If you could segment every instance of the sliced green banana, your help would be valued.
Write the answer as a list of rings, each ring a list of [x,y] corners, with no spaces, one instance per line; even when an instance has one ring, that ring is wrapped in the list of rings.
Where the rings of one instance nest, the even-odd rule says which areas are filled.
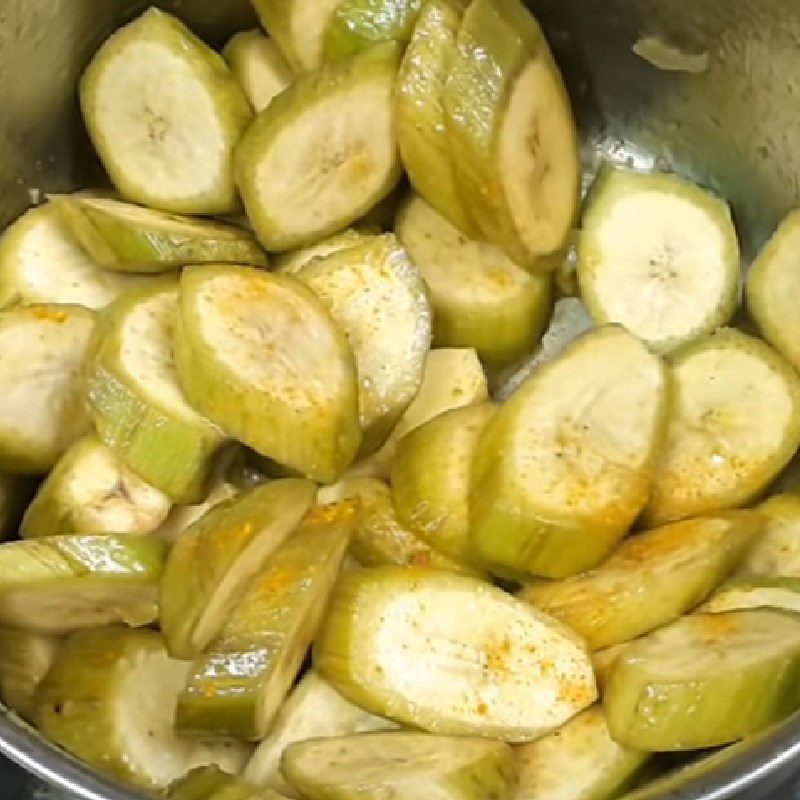
[[[361,452],[370,453],[382,445],[400,416],[419,391],[426,356],[429,350],[431,333],[431,313],[423,282],[404,249],[393,234],[365,238],[361,244],[314,260],[298,271],[296,277],[314,291],[344,332],[354,353],[358,375],[360,420],[363,433]]]
[[[295,275],[311,262],[318,258],[323,258],[349,249],[364,242],[368,235],[360,229],[350,228],[342,232],[326,238],[313,244],[285,253],[277,255],[273,261],[278,272],[289,275]]]
[[[516,264],[497,246],[468,238],[441,216],[420,197],[412,197],[401,210],[396,225],[398,235],[421,274],[427,286],[434,314],[433,334],[435,346],[473,347],[484,362],[496,366],[510,363],[532,350],[545,328],[551,307],[551,281],[549,276],[531,275]]]
[[[733,329],[726,329],[709,338],[689,346],[676,355],[672,370],[675,393],[675,405],[669,421],[666,444],[655,473],[652,495],[645,516],[650,525],[743,505],[757,496],[787,464],[800,445],[800,378],[783,358],[762,341]]]
[[[293,72],[274,40],[257,30],[249,30],[235,34],[225,47],[222,54],[257,114],[266,108],[275,97],[288,87],[294,78]]]
[[[268,789],[260,788],[221,770],[217,767],[198,767],[188,773],[170,786],[167,795],[170,800],[281,800],[281,796]]]
[[[717,330],[731,319],[739,300],[740,258],[738,241],[728,205],[698,187],[671,175],[656,175],[609,169],[602,171],[593,188],[583,217],[578,269],[582,297],[597,324],[619,323],[658,352],[667,352]]]
[[[283,251],[307,245],[348,227],[393,190],[401,173],[394,132],[392,88],[399,57],[398,47],[390,44],[375,47],[355,57],[301,77],[271,103],[244,135],[236,153],[237,181],[248,215],[259,239],[267,250]]]
[[[772,497],[759,505],[757,509],[764,523],[764,530],[746,556],[739,571],[739,575],[744,578],[750,577],[771,579],[776,578],[800,578],[800,495],[792,494],[780,494]]]
[[[516,767],[512,750],[506,743],[477,738],[434,736],[426,733],[391,731],[359,734],[301,742],[289,745],[281,760],[281,770],[291,785],[309,800],[380,800],[389,797],[399,800],[418,800],[422,797],[434,797],[438,800],[479,800],[509,798],[516,778]]]
[[[84,534],[112,532],[124,534],[145,534],[153,532],[164,522],[173,503],[165,494],[143,481],[123,465],[110,450],[92,434],[74,444],[57,463],[40,488],[25,515],[20,530],[20,535],[27,538],[75,533]]]
[[[215,222],[178,216],[109,198],[85,196],[79,194],[56,196],[51,202],[67,229],[96,264],[109,270],[125,273],[163,273],[190,264],[215,263],[234,263],[266,266],[267,258],[250,233],[240,228]]]
[[[163,543],[150,536],[110,535],[52,536],[0,545],[0,625],[46,634],[58,634],[120,621],[132,626],[148,625],[158,617],[158,592],[165,552]]]
[[[410,181],[418,194],[460,231],[475,236],[477,231],[468,209],[461,199],[450,151],[443,100],[443,92],[451,63],[456,56],[456,37],[468,0],[424,0],[416,26],[400,66],[395,92],[396,125],[401,157]]]
[[[770,608],[800,613],[800,579],[796,578],[735,578],[722,586],[699,610],[705,613],[723,613],[747,609]]]
[[[594,702],[597,692],[590,660],[582,641],[566,627],[496,588],[477,579],[439,570],[386,567],[353,571],[342,576],[333,597],[328,616],[314,651],[316,669],[351,701],[372,712],[433,733],[452,735],[479,735],[514,742],[530,741],[557,727]]]
[[[47,472],[74,442],[88,432],[90,424],[85,408],[85,391],[81,376],[95,325],[95,315],[87,309],[77,306],[35,305],[0,312],[0,385],[4,386],[0,398],[0,469],[16,474],[39,474]]]
[[[478,441],[473,465],[470,507],[472,548],[480,561],[504,574],[528,574],[561,579],[597,565],[621,540],[647,502],[653,465],[661,443],[667,408],[667,374],[664,364],[635,338],[618,326],[605,326],[577,340],[562,356],[537,370],[497,413]]]
[[[309,514],[294,533],[270,557],[262,571],[257,575],[206,653],[193,663],[189,680],[178,701],[176,723],[179,730],[217,735],[231,735],[241,739],[260,741],[267,735],[276,712],[292,685],[321,622],[333,585],[339,574],[355,521],[357,504],[351,500],[339,504],[318,507]]]
[[[629,647],[617,662],[604,696],[604,705],[613,738],[624,746],[645,751],[671,751],[692,750],[722,745],[758,732],[790,715],[800,704],[800,617],[775,611],[748,610],[722,614],[701,614],[687,617],[645,637]]]
[[[620,657],[630,645],[630,642],[627,642],[592,652],[592,662],[598,686],[602,696],[610,680],[617,662]]]
[[[649,754],[632,750],[619,745],[611,738],[603,711],[600,706],[594,706],[573,719],[561,728],[537,741],[518,748],[515,754],[520,776],[512,800],[615,800],[635,784],[650,758]]]
[[[576,219],[580,194],[581,171],[577,133],[566,90],[538,23],[518,0],[474,0],[466,11],[457,38],[457,56],[452,60],[443,96],[452,161],[456,166],[456,176],[463,200],[486,238],[504,249],[518,264],[535,267],[536,260],[562,248]]]
[[[63,222],[53,203],[29,210],[0,236],[0,307],[45,303],[72,304],[94,309],[104,308],[126,291],[143,284],[148,278],[141,276],[127,275],[102,269],[76,242]]]
[[[471,557],[469,534],[470,527],[468,501],[472,458],[478,439],[496,411],[494,404],[485,403],[452,410],[436,417],[399,440],[391,469],[392,498],[400,522],[438,550],[462,562],[468,562]]]
[[[80,83],[80,100],[86,126],[96,150],[112,182],[125,199],[165,211],[188,214],[223,214],[236,212],[238,204],[232,166],[232,150],[252,118],[251,106],[221,57],[188,30],[183,23],[171,15],[153,8],[109,37],[89,65]]]
[[[164,521],[153,533],[169,544],[174,544],[181,534],[213,508],[221,503],[235,498],[240,492],[240,488],[226,480],[219,480],[213,484],[205,499],[198,504],[174,506]]]
[[[293,278],[239,267],[193,267],[183,271],[175,346],[176,363],[181,384],[190,402],[232,436],[284,466],[324,482],[335,481],[356,455],[361,439],[358,411],[358,383],[354,357],[344,334],[333,321],[320,300],[306,286]]]
[[[628,641],[673,621],[705,600],[736,568],[762,529],[760,516],[747,510],[674,523],[630,538],[604,563],[594,570],[563,581],[534,584],[523,590],[522,597],[537,608],[559,619],[582,635],[592,649],[598,650]]]
[[[213,764],[238,772],[248,756],[249,748],[231,740],[207,744],[197,740],[180,738],[173,728],[173,716],[177,697],[190,664],[170,658],[158,633],[147,630],[133,631],[116,627],[76,633],[64,642],[52,668],[38,692],[34,717],[38,728],[47,738],[101,771],[147,790],[161,790],[194,767]]]
[[[214,507],[184,532],[172,548],[165,566],[161,590],[161,628],[171,654],[177,658],[192,659],[200,655],[223,629],[228,617],[270,555],[282,544],[304,516],[314,499],[315,486],[306,480],[286,479],[258,487]]]
[[[13,711],[26,720],[30,720],[34,707],[36,693],[40,684],[52,666],[61,643],[58,637],[13,628],[3,627],[0,630],[0,699]]]
[[[166,279],[122,298],[108,310],[88,374],[89,408],[98,435],[127,467],[178,502],[194,502],[202,497],[214,457],[225,440],[223,432],[189,405],[179,384],[173,348],[173,340],[178,304],[178,282]]]
[[[242,774],[245,779],[255,784],[269,788],[289,797],[300,797],[286,781],[280,771],[280,759],[285,749],[291,744],[321,737],[329,737],[383,730],[395,728],[395,724],[384,718],[373,715],[348,701],[327,682],[312,671],[307,673],[296,686],[278,711],[269,734],[257,748]]]

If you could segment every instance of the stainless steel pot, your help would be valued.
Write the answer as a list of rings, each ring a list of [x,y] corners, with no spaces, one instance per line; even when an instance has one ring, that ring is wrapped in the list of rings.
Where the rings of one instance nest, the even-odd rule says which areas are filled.
[[[798,202],[800,191],[800,2],[791,0],[529,0],[544,26],[566,75],[584,137],[587,175],[600,157],[644,167],[671,168],[720,192],[731,201],[747,255],[752,255],[784,213]],[[39,192],[65,191],[96,182],[97,168],[85,139],[74,95],[78,76],[103,38],[149,4],[144,0],[0,0],[0,226],[14,219]],[[721,766],[662,797],[677,800],[722,800],[747,794],[748,800],[764,797],[793,770],[800,770],[800,717],[765,735]],[[0,751],[33,773],[88,800],[135,800],[134,794],[102,778],[46,743],[35,732],[0,709]],[[198,32],[216,45],[234,30],[256,24],[245,0],[166,0],[157,4],[180,15]],[[653,37],[667,47],[698,56],[685,63],[689,70],[666,71],[635,55],[631,48],[644,37]],[[0,773],[0,789],[11,781]]]

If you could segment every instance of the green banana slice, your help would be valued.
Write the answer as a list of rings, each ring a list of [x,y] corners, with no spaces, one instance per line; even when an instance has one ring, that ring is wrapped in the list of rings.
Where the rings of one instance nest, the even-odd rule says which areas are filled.
[[[146,483],[124,466],[107,447],[91,434],[74,444],[57,463],[40,488],[25,514],[20,530],[20,535],[27,538],[74,533],[84,534],[114,532],[124,534],[145,534],[153,532],[164,522],[172,505],[171,500],[162,492]]]
[[[231,435],[265,456],[322,482],[333,482],[351,462],[359,447],[361,435],[358,412],[358,384],[354,357],[343,332],[337,327],[319,299],[304,284],[292,278],[239,267],[193,267],[183,271],[175,346],[176,363],[181,384],[190,402]]]
[[[85,71],[80,86],[80,101],[88,133],[109,176],[123,198],[160,210],[186,214],[234,214],[238,206],[232,166],[232,150],[252,118],[252,107],[220,56],[191,33],[177,18],[153,8],[108,38]]]
[[[364,242],[368,235],[360,230],[353,228],[349,229],[297,250],[277,255],[273,261],[278,272],[289,275],[296,275],[307,265],[316,259],[326,257],[349,249]]]
[[[199,767],[192,770],[170,786],[167,795],[170,800],[281,800],[281,796],[268,789],[260,788],[221,770],[217,767]]]
[[[665,367],[641,342],[617,326],[606,326],[580,338],[559,358],[540,368],[500,409],[479,439],[473,464],[470,506],[472,549],[481,562],[504,573],[527,573],[540,577],[564,578],[597,565],[621,540],[648,500],[651,474],[665,424],[668,385]]]
[[[50,203],[30,210],[0,236],[0,307],[45,303],[81,305],[91,309],[100,309],[109,305],[125,291],[143,285],[149,278],[104,270],[92,260],[73,238],[57,212],[55,204]]]
[[[602,708],[595,705],[573,719],[561,728],[537,741],[518,748],[515,753],[519,772],[517,788],[511,797],[515,800],[614,800],[622,795],[637,782],[650,758],[649,754],[632,750],[619,745],[611,738]]]
[[[189,405],[179,384],[173,348],[173,340],[178,304],[178,282],[166,279],[122,298],[108,310],[88,373],[88,388],[90,412],[98,435],[128,468],[178,502],[192,502],[202,498],[213,459],[225,440],[223,432]]]
[[[671,622],[701,603],[732,573],[762,529],[761,518],[753,512],[742,511],[675,523],[630,538],[604,563],[593,571],[558,582],[534,584],[523,590],[522,597],[537,608],[559,619],[582,635],[593,650],[602,649],[628,641]]]
[[[474,0],[466,11],[457,38],[457,56],[452,60],[443,95],[451,154],[462,198],[485,237],[505,250],[518,264],[535,267],[536,260],[562,248],[573,226],[579,205],[581,172],[577,132],[566,90],[538,23],[518,0]]]
[[[288,797],[299,797],[298,793],[288,784],[280,771],[280,759],[285,749],[291,744],[321,737],[329,737],[391,729],[396,728],[395,724],[384,718],[373,715],[348,701],[327,682],[312,671],[305,675],[293,690],[278,711],[269,734],[257,748],[242,774],[245,779],[257,785],[272,789]]]
[[[417,800],[421,797],[434,797],[443,800],[478,800],[509,797],[517,774],[512,750],[506,743],[477,738],[434,736],[422,733],[394,731],[359,734],[296,743],[289,746],[281,759],[281,768],[288,781],[308,800],[379,800],[389,797],[399,800]]]
[[[402,413],[418,393],[431,336],[431,314],[423,282],[404,249],[393,234],[365,238],[359,245],[313,260],[296,273],[296,277],[314,291],[346,335],[355,357],[359,383],[360,422],[363,433],[361,453],[370,453],[382,445]]]
[[[473,347],[484,362],[493,365],[506,365],[531,351],[545,328],[551,307],[551,281],[549,276],[531,275],[516,264],[501,250],[494,245],[469,239],[440,215],[420,197],[413,197],[402,207],[396,223],[397,234],[420,272],[427,286],[434,314],[433,333],[435,346]]]
[[[283,251],[307,245],[346,228],[391,192],[401,175],[394,130],[391,92],[400,54],[396,44],[379,45],[357,56],[299,78],[263,111],[241,140],[236,153],[237,181],[247,213],[259,239],[266,250]]]
[[[205,654],[193,663],[189,680],[178,701],[176,723],[179,730],[222,735],[258,741],[267,735],[276,712],[292,685],[321,622],[334,583],[339,574],[353,528],[357,506],[352,500],[340,504],[319,507],[310,513],[295,532],[272,555],[231,614],[221,633]]]
[[[121,273],[162,273],[190,264],[215,263],[234,263],[267,266],[267,256],[249,233],[241,228],[210,221],[177,216],[108,198],[83,196],[79,194],[52,198],[51,203],[72,235],[97,265]]]
[[[452,410],[436,417],[399,440],[391,470],[392,497],[399,521],[422,539],[440,551],[460,561],[469,562],[471,555],[469,540],[470,527],[468,501],[472,457],[479,438],[496,411],[494,404],[486,403]]]
[[[260,112],[268,106],[273,99],[290,85],[294,78],[292,70],[275,42],[256,29],[235,34],[223,50],[222,54],[256,112]]]
[[[147,790],[161,790],[194,767],[214,763],[237,773],[248,756],[249,747],[232,741],[210,743],[180,738],[172,724],[175,704],[189,665],[170,658],[158,633],[147,630],[130,631],[116,626],[90,631],[82,631],[69,637],[61,647],[53,667],[41,686],[36,701],[35,722],[44,736],[101,771]]]
[[[594,702],[597,695],[591,664],[583,643],[568,628],[496,588],[477,579],[439,570],[387,567],[352,571],[342,576],[333,597],[325,625],[314,647],[315,668],[351,701],[372,712],[433,733],[452,735],[478,735],[514,742],[530,741],[557,727]]]
[[[0,632],[0,699],[13,711],[30,722],[35,705],[35,696],[40,684],[52,666],[60,645],[60,638],[7,627],[1,627]]]
[[[696,186],[671,175],[651,175],[611,169],[602,170],[590,194],[591,199],[584,214],[579,247],[578,274],[582,297],[597,324],[618,323],[662,354],[713,332],[729,322],[738,305],[740,277],[739,245],[728,205]]]
[[[800,614],[800,578],[753,578],[749,579],[735,578],[722,586],[699,610],[704,613],[723,613],[748,609],[769,608],[783,610]]]
[[[738,574],[742,577],[767,578],[800,578],[800,495],[792,494],[781,494],[770,498],[759,505],[757,509],[764,523],[764,530],[744,559]]]
[[[47,472],[74,442],[88,432],[90,424],[84,405],[85,393],[81,375],[95,325],[95,315],[87,309],[77,306],[35,305],[0,312],[0,385],[4,386],[0,398],[0,469],[16,474],[41,474]]]
[[[652,525],[743,505],[758,495],[788,463],[800,445],[800,379],[788,363],[762,341],[733,329],[726,329],[705,340],[688,346],[675,357],[672,370],[676,403],[669,422],[666,443],[655,473],[652,493],[646,513],[647,522]]]
[[[48,536],[44,538],[0,544],[0,624],[44,634],[58,634],[120,621],[132,626],[148,625],[158,617],[158,587],[165,553],[163,543],[151,537],[129,535]]]
[[[175,543],[181,534],[213,508],[222,503],[236,497],[240,492],[240,488],[226,480],[219,480],[213,485],[205,499],[198,504],[174,506],[164,521],[156,530],[154,534],[167,543],[171,545]]]
[[[459,230],[473,237],[477,235],[477,229],[460,195],[450,151],[443,100],[443,91],[452,60],[456,57],[456,37],[468,0],[424,0],[416,26],[400,66],[395,89],[395,107],[398,142],[402,160],[412,186],[440,214]]]
[[[315,488],[309,481],[286,479],[258,487],[214,507],[183,533],[173,547],[165,565],[161,591],[161,628],[170,652],[175,658],[193,659],[200,655],[222,630],[230,614],[268,558],[284,541],[301,520],[314,500]]]
[[[627,650],[631,643],[627,642],[592,652],[592,662],[596,678],[601,695],[603,695],[612,675],[616,664],[621,655]]]
[[[800,704],[800,617],[773,611],[749,610],[723,614],[703,614],[687,617],[638,641],[619,658],[604,696],[604,705],[613,738],[624,746],[646,751],[670,751],[693,750],[725,744],[758,732],[790,715]]]

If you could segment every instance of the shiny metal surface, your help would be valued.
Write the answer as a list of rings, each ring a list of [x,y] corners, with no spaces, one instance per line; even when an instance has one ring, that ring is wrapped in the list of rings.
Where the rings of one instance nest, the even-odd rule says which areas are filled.
[[[714,189],[732,202],[747,256],[758,248],[783,213],[798,202],[800,191],[800,2],[795,0],[529,0],[541,20],[565,72],[584,136],[587,175],[601,157],[645,167],[673,169]],[[85,140],[75,98],[77,77],[104,36],[148,5],[138,0],[0,0],[0,225],[12,220],[30,204],[31,193],[69,190],[98,180],[99,173]],[[736,797],[761,800],[800,767],[800,717],[772,732],[714,772],[662,797],[674,800],[725,800]],[[88,800],[136,800],[132,793],[99,777],[39,739],[33,731],[0,711],[0,751],[37,775]],[[255,24],[245,0],[173,0],[157,4],[178,14],[211,42],[220,43],[231,31]],[[633,53],[632,46],[645,35],[693,55],[707,54],[708,68],[697,74],[662,71]],[[0,767],[0,796],[16,797],[15,779]],[[796,796],[793,790],[781,789],[776,797]]]

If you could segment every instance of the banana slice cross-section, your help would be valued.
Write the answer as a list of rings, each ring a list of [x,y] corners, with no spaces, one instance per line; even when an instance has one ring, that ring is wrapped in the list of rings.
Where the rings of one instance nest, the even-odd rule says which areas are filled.
[[[39,686],[51,668],[58,652],[61,641],[60,637],[7,627],[0,627],[0,699],[13,711],[23,718],[30,721],[35,707],[35,698]]]
[[[293,72],[280,50],[276,42],[257,30],[242,31],[233,36],[224,49],[222,54],[256,112],[260,112],[268,106],[274,97],[287,88],[294,78]]]
[[[323,239],[313,244],[288,252],[277,255],[274,260],[276,271],[289,275],[296,275],[304,267],[317,258],[323,258],[363,243],[371,234],[356,228],[349,228],[342,232]]]
[[[773,496],[756,507],[764,525],[764,530],[747,554],[738,572],[738,577],[749,578],[782,579],[780,578],[800,579],[800,495],[787,493]]]
[[[699,610],[705,613],[723,613],[749,609],[770,608],[800,614],[800,578],[744,578],[740,577],[733,579],[722,586]]]

